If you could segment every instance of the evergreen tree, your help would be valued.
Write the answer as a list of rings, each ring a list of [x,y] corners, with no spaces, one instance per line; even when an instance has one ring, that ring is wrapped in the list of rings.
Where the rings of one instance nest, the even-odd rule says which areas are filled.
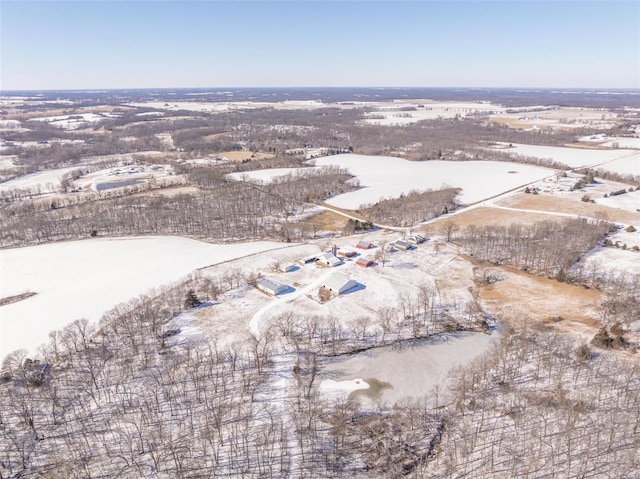
[[[201,301],[197,296],[194,290],[190,288],[187,292],[184,305],[186,310],[187,309],[192,309],[200,305]]]

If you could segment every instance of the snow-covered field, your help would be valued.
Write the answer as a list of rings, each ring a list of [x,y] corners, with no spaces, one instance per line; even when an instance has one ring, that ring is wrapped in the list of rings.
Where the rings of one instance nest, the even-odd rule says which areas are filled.
[[[326,396],[348,396],[352,391],[363,390],[363,394],[357,394],[366,405],[378,402],[390,404],[406,399],[426,400],[428,404],[434,407],[446,404],[451,400],[448,381],[449,373],[454,367],[463,366],[487,351],[498,337],[496,333],[491,335],[480,333],[458,333],[449,335],[443,335],[414,343],[408,342],[399,348],[390,346],[366,351],[352,356],[324,367],[319,374],[321,381],[319,388]],[[383,389],[379,398],[369,398],[365,391],[370,388],[367,382],[371,378],[387,383],[392,387]]]
[[[502,146],[499,150],[503,152],[508,153],[525,156],[529,156],[544,159],[550,159],[564,164],[572,168],[577,168],[590,166],[629,156],[635,153],[633,150],[601,150],[546,146],[517,144],[513,144],[512,148]],[[609,163],[600,167],[608,169]]]
[[[361,189],[331,198],[326,203],[337,207],[354,210],[365,204],[375,203],[383,198],[397,197],[412,190],[438,189],[445,186],[462,188],[462,193],[458,198],[461,203],[468,204],[489,198],[509,190],[553,175],[554,170],[528,165],[503,162],[481,161],[454,162],[450,161],[436,161],[414,162],[395,157],[369,156],[349,154],[342,154],[313,160],[317,166],[338,165],[349,170],[360,181]]]
[[[59,189],[61,177],[67,173],[79,169],[79,166],[49,170],[18,177],[0,184],[0,191],[5,191],[15,189],[39,189],[44,192],[55,192]]]
[[[625,175],[633,175],[640,178],[640,152],[636,152],[635,154],[630,154],[607,163],[596,168],[599,169]],[[622,151],[628,151],[627,149]]]
[[[180,237],[142,237],[135,238],[101,239],[55,243],[0,251],[0,299],[32,291],[38,294],[27,299],[0,307],[0,359],[13,350],[20,348],[33,349],[46,341],[49,331],[60,328],[77,319],[86,318],[95,322],[110,308],[164,284],[177,281],[197,268],[264,251],[280,248],[282,244],[274,242],[241,243],[230,245],[215,245]]]
[[[262,108],[271,108],[279,110],[306,110],[324,108],[331,106],[336,107],[349,108],[353,108],[353,105],[346,106],[333,103],[324,103],[318,100],[288,100],[290,101],[272,102],[248,101],[209,102],[195,101],[179,101],[171,102],[159,101],[137,102],[128,103],[127,106],[146,108],[154,108],[159,110],[178,111],[211,112],[209,113]]]
[[[640,149],[640,138],[616,137],[607,137],[608,141],[602,144],[601,146],[616,148],[623,148]]]
[[[640,212],[640,191],[635,191],[620,195],[610,196],[606,198],[602,197],[593,199],[598,204],[614,208],[635,212]],[[638,223],[640,223],[640,213],[639,215]]]
[[[279,178],[290,175],[298,175],[317,170],[317,168],[309,167],[311,168],[279,168],[255,170],[245,172],[231,173],[226,176],[232,179],[239,181],[247,181],[262,184],[270,183]]]
[[[69,130],[76,129],[111,118],[116,118],[120,115],[113,113],[103,113],[99,114],[93,113],[77,113],[75,114],[65,115],[34,118],[30,119],[30,121],[41,121],[49,123],[50,125]]]
[[[495,115],[491,118],[501,123],[505,123],[513,127],[533,131],[543,129],[569,129],[589,127],[603,129],[609,129],[615,126],[617,118],[616,114],[599,109],[579,108],[568,108],[552,106],[536,106],[523,108],[511,109],[509,113]]]
[[[630,274],[638,274],[640,271],[640,252],[631,251],[613,247],[598,247],[581,261],[581,265],[588,271],[593,269],[600,275],[606,274],[608,275],[612,274],[618,276],[628,278]]]
[[[376,108],[371,112],[367,112],[364,122],[368,124],[389,125],[404,125],[424,120],[443,118],[465,117],[473,115],[494,113],[504,111],[503,107],[499,105],[483,102],[479,103],[471,102],[436,102],[425,100],[423,103],[418,100],[414,100],[408,103],[400,102],[374,104],[368,105]]]

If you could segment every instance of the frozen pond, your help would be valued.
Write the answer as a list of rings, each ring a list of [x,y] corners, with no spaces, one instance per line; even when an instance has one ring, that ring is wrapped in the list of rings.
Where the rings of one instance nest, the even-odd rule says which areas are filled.
[[[109,189],[119,188],[144,183],[144,180],[131,179],[129,180],[125,180],[117,182],[100,183],[96,185],[96,191],[103,191]]]
[[[443,406],[452,400],[451,394],[447,391],[449,384],[449,374],[455,367],[467,364],[487,351],[500,337],[494,330],[493,334],[463,332],[454,334],[441,335],[423,340],[409,341],[396,345],[373,349],[340,359],[321,368],[319,375],[319,388],[322,393],[335,397],[346,396],[361,400],[365,405],[379,402],[392,404],[403,399],[425,400],[432,406]],[[438,405],[434,392],[438,390]]]

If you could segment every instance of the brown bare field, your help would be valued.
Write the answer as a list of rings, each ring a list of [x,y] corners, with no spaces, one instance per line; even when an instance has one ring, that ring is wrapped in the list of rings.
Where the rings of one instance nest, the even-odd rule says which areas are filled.
[[[544,277],[529,274],[510,267],[492,267],[488,269],[504,278],[492,284],[480,287],[479,292],[479,299],[484,309],[490,312],[502,321],[509,323],[526,324],[551,327],[560,331],[575,332],[589,336],[594,334],[600,325],[598,305],[602,297],[600,292],[580,286],[563,283]]]
[[[245,160],[253,159],[257,160],[273,158],[275,156],[272,154],[262,153],[260,152],[254,153],[250,151],[230,151],[228,152],[224,152],[218,153],[218,156],[223,157],[232,162],[239,162]]]
[[[516,212],[488,207],[482,207],[474,208],[454,216],[442,218],[426,226],[418,229],[426,233],[441,233],[446,222],[452,222],[463,228],[472,224],[479,226],[495,225],[498,226],[507,226],[515,223],[524,224],[531,224],[545,220],[562,220],[563,218],[549,215],[542,213]]]
[[[305,219],[295,224],[302,230],[309,233],[324,231],[340,231],[344,229],[347,223],[348,218],[330,211],[325,211]]]
[[[211,134],[203,137],[203,139],[208,140],[214,140],[228,135],[232,132],[223,132],[221,133]]]
[[[573,214],[599,218],[629,224],[636,224],[640,222],[640,215],[632,212],[608,207],[586,202],[579,201],[569,198],[562,198],[545,195],[535,195],[520,193],[495,202],[499,205],[513,208],[526,209]]]
[[[161,196],[170,198],[182,194],[196,194],[201,190],[197,187],[193,186],[179,186],[177,187],[169,188],[165,188],[149,191],[144,192],[137,194],[140,196]]]

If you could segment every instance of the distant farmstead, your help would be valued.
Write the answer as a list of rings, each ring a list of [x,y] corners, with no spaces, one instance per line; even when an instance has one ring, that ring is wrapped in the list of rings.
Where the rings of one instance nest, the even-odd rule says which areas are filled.
[[[260,278],[256,283],[256,287],[262,291],[268,294],[275,296],[284,292],[288,290],[290,286],[268,278]]]
[[[337,273],[330,276],[324,283],[322,287],[328,290],[334,294],[343,294],[348,291],[358,286],[357,282],[349,279],[345,276],[339,273]]]

